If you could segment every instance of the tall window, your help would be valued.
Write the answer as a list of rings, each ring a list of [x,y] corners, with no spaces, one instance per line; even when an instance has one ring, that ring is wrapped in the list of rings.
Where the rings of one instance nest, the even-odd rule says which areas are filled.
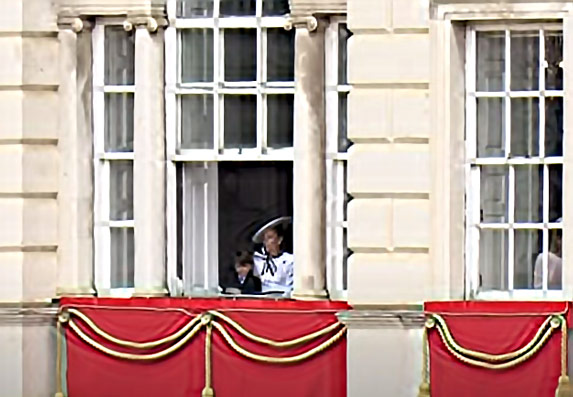
[[[325,64],[326,106],[326,158],[327,208],[327,259],[328,289],[334,298],[343,297],[347,287],[347,260],[350,253],[347,247],[347,214],[346,210],[349,197],[346,192],[346,174],[347,150],[350,144],[347,138],[347,99],[350,88],[347,79],[347,41],[351,34],[343,19],[332,18],[326,33],[326,60]]]
[[[134,33],[126,32],[121,25],[97,23],[93,33],[93,99],[95,195],[94,221],[96,277],[96,286],[99,293],[129,293],[134,285],[134,231],[133,208],[133,127],[134,81]]]
[[[285,16],[288,12],[288,0],[173,0],[168,3],[169,27],[166,32],[166,95],[168,174],[168,222],[169,246],[168,258],[170,275],[184,280],[183,288],[185,293],[215,292],[219,282],[223,283],[236,251],[250,248],[252,234],[264,223],[275,217],[292,215],[293,108],[294,98],[294,32],[284,30]],[[290,238],[285,238],[284,249],[291,250]]]
[[[467,163],[466,220],[466,256],[468,264],[468,286],[471,292],[483,296],[533,296],[552,296],[551,290],[561,289],[562,277],[561,264],[563,145],[563,36],[560,24],[542,24],[496,25],[482,25],[468,28],[467,35],[466,159]]]

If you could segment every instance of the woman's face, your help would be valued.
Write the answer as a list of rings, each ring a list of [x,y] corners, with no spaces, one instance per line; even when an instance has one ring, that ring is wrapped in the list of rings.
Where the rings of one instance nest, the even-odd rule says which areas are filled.
[[[263,243],[267,252],[268,252],[272,255],[278,255],[280,251],[280,245],[282,241],[282,237],[279,237],[278,233],[274,229],[270,229],[264,232],[263,239]]]

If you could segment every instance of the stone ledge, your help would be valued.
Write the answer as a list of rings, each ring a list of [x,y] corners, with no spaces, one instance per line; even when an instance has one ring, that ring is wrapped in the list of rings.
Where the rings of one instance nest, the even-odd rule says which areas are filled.
[[[352,310],[341,312],[336,315],[340,321],[351,329],[378,328],[423,328],[425,317],[423,310],[419,305],[417,309],[413,304],[412,309],[400,309],[396,308],[380,309],[356,308]]]
[[[34,325],[55,325],[57,317],[58,308],[55,304],[38,302],[24,303],[14,302],[16,303],[0,302],[0,326],[13,324]]]

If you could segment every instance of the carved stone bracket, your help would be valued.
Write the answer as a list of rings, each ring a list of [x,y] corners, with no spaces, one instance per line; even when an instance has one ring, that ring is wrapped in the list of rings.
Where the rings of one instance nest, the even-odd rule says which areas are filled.
[[[79,33],[85,30],[91,30],[94,26],[93,22],[88,19],[77,17],[59,17],[58,20],[58,25],[59,29],[69,29],[76,33]]]
[[[309,32],[313,32],[318,29],[320,24],[318,19],[314,16],[291,16],[284,25],[284,29],[288,31],[292,30],[293,28],[302,27],[306,28]]]
[[[126,31],[130,31],[138,27],[145,27],[150,33],[154,33],[161,27],[165,27],[169,24],[166,18],[157,18],[145,16],[140,17],[129,17],[124,21],[123,26]]]

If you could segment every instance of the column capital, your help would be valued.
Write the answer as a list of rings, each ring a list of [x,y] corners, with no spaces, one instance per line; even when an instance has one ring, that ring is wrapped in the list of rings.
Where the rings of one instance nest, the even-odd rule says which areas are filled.
[[[126,31],[130,31],[136,28],[145,28],[151,33],[155,33],[160,28],[164,28],[168,26],[168,22],[166,18],[162,17],[140,16],[130,16],[124,21],[123,26]]]
[[[324,31],[328,24],[326,20],[320,17],[313,15],[291,15],[287,20],[283,28],[288,31],[292,30],[293,28],[300,29],[305,29],[311,32]]]
[[[71,30],[76,33],[79,33],[85,30],[92,30],[95,24],[90,20],[85,18],[70,16],[59,16],[57,23],[59,30]]]

